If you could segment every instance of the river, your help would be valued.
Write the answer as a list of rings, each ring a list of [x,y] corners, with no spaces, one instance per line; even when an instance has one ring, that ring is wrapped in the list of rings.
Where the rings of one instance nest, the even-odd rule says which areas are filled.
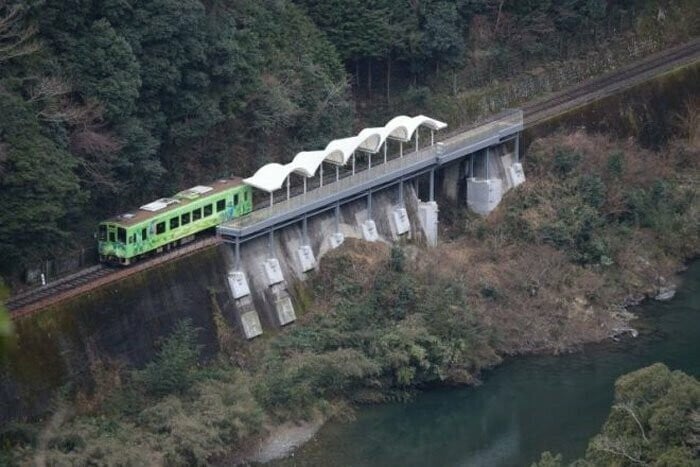
[[[298,450],[294,456],[274,463],[279,466],[529,466],[545,450],[562,453],[567,461],[584,455],[589,438],[598,432],[612,404],[614,381],[621,375],[659,361],[697,377],[700,373],[700,261],[696,261],[683,276],[683,284],[671,302],[649,302],[633,310],[640,318],[633,324],[640,332],[640,337],[589,345],[580,352],[559,356],[534,356],[515,358],[484,374],[482,386],[477,387],[431,390],[423,393],[410,402],[365,407],[358,410],[356,420],[350,423],[332,422],[323,427],[317,437]]]

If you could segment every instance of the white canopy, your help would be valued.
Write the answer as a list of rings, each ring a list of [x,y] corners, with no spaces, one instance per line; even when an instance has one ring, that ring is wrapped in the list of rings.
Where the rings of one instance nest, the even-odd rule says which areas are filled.
[[[283,165],[276,163],[269,163],[260,168],[253,176],[243,180],[243,182],[261,190],[269,192],[275,191],[280,189],[290,172],[289,168],[289,164]]]
[[[447,127],[446,123],[421,115],[415,117],[399,116],[394,118],[383,127],[367,128],[362,130],[358,135],[331,141],[324,150],[299,152],[290,163],[284,165],[276,163],[265,164],[253,176],[242,180],[247,184],[264,191],[271,192],[281,189],[286,179],[292,172],[309,178],[314,176],[323,161],[337,165],[345,165],[351,157],[355,151],[377,153],[388,138],[405,142],[410,141],[419,126],[424,126],[436,131]]]

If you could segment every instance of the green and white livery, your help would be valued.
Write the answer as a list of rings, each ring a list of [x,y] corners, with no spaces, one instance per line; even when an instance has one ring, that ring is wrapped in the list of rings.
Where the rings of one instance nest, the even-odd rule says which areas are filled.
[[[142,206],[138,210],[120,215],[99,224],[98,231],[98,248],[100,261],[127,265],[139,258],[153,252],[159,252],[194,239],[196,234],[214,227],[222,223],[244,215],[252,211],[253,204],[251,187],[243,184],[241,178],[237,178],[219,180],[207,186],[200,185],[181,192],[170,198],[162,198]]]

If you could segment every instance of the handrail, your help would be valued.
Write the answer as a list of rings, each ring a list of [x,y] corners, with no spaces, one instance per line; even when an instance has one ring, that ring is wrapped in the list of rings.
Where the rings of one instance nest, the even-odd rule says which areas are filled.
[[[299,209],[305,205],[343,191],[354,186],[370,181],[381,176],[393,173],[432,159],[437,161],[438,153],[438,145],[436,144],[405,154],[401,157],[396,155],[385,163],[373,164],[371,168],[366,167],[340,179],[323,185],[275,203],[270,206],[257,209],[248,214],[224,223],[225,227],[241,229],[258,223],[271,217]],[[452,151],[463,148],[492,137],[503,130],[510,129],[518,125],[522,126],[523,114],[522,110],[512,110],[499,115],[490,121],[466,130],[440,141],[445,151]]]

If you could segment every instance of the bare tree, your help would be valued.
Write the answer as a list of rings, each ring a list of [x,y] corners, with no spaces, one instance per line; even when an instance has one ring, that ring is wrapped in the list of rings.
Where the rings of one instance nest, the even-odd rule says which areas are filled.
[[[696,146],[700,147],[700,99],[689,99],[685,104],[685,113],[676,113],[675,118],[676,126],[682,134],[686,135],[688,143],[692,146]]]
[[[649,442],[642,424],[635,412],[635,406],[630,402],[624,402],[617,404],[613,405],[613,409],[622,411],[627,413],[636,423],[645,442],[647,443]]]
[[[642,458],[641,449],[633,443],[621,438],[614,439],[607,436],[597,436],[592,442],[591,447],[596,450],[624,458],[637,465],[648,465]]]
[[[11,4],[6,0],[0,0],[0,63],[22,56],[33,54],[40,49],[40,45],[35,36],[38,30],[35,25],[27,25],[25,16],[26,12],[25,6],[20,3]]]

